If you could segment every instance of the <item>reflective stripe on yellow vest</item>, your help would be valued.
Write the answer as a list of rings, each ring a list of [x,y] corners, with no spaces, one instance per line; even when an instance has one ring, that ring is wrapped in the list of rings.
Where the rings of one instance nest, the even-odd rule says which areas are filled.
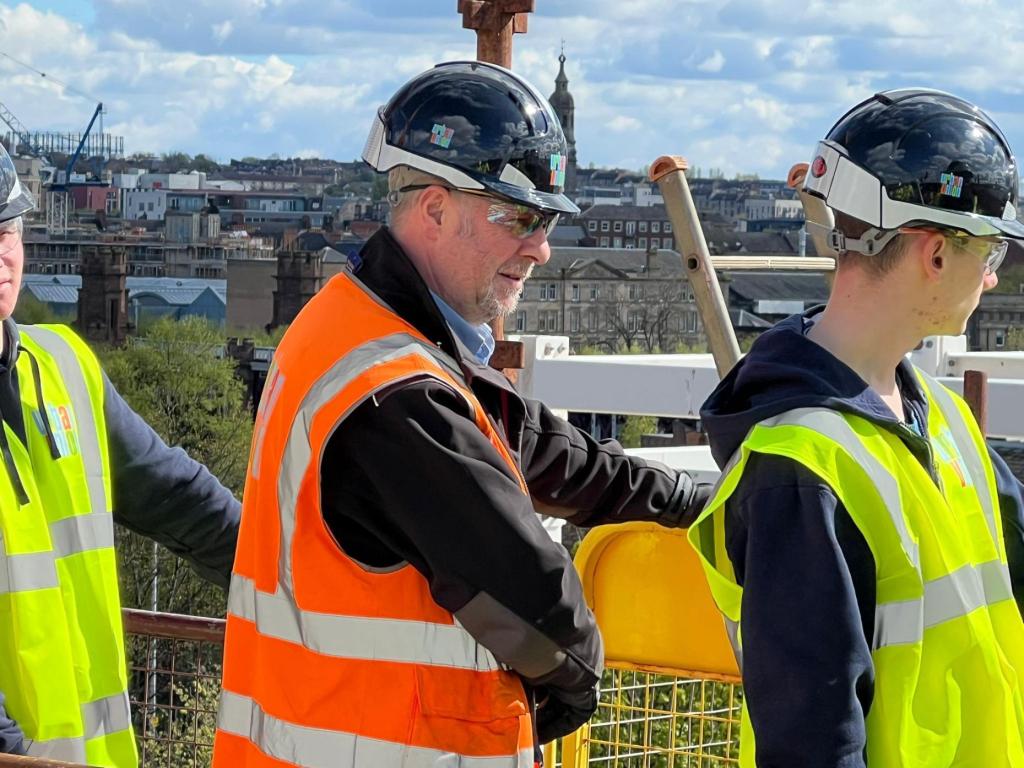
[[[128,706],[125,657],[118,591],[110,497],[109,464],[100,366],[86,345],[63,326],[21,326],[21,349],[16,365],[27,443],[3,424],[27,503],[22,504],[9,472],[0,467],[0,530],[2,534],[0,576],[0,690],[5,694],[7,710],[23,730],[29,755],[121,768],[133,768],[138,762]]]
[[[701,558],[714,596],[729,626],[741,664],[742,628],[739,624],[743,592],[734,575],[724,544],[725,503],[737,486],[752,452],[793,458],[823,479],[835,492],[868,543],[875,561],[877,598],[871,647],[876,686],[867,721],[868,765],[932,768],[991,765],[1024,768],[1024,624],[1011,591],[993,470],[983,438],[963,400],[922,374],[921,379],[929,401],[929,435],[938,487],[899,437],[857,416],[813,408],[790,411],[756,425],[724,471],[712,500],[688,534]],[[754,767],[755,743],[746,707],[741,728],[741,765]]]
[[[229,595],[223,678],[213,763],[217,768],[244,768],[404,766],[411,768],[524,768],[533,764],[532,722],[522,683],[433,599],[427,578],[407,562],[383,570],[364,566],[349,558],[323,522],[320,493],[320,462],[328,440],[358,406],[405,382],[429,378],[464,399],[467,415],[496,450],[495,459],[508,467],[509,493],[529,493],[521,472],[466,382],[457,362],[434,346],[346,271],[333,279],[305,306],[280,345],[260,404],[246,483],[239,540]],[[395,467],[395,483],[402,482],[400,465]]]

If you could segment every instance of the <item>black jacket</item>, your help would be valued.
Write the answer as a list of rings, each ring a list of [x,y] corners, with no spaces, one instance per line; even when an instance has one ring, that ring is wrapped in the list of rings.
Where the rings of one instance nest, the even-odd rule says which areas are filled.
[[[386,567],[406,560],[426,577],[436,603],[453,613],[472,635],[532,685],[545,687],[552,695],[567,697],[593,688],[602,665],[602,644],[567,551],[552,541],[542,527],[535,508],[585,526],[632,520],[654,520],[670,526],[687,525],[699,511],[691,478],[656,464],[627,456],[615,441],[599,443],[554,415],[540,402],[522,398],[500,372],[479,364],[454,338],[422,279],[386,228],[373,236],[353,263],[356,276],[414,327],[459,362],[465,378],[520,465],[534,501],[524,497],[507,466],[474,423],[464,401],[432,379],[399,385],[361,405],[344,421],[326,445],[321,466],[322,498],[325,520],[341,548],[354,559],[369,566]]]
[[[744,640],[744,684],[756,741],[757,763],[761,768],[864,768],[865,719],[873,698],[874,672],[870,651],[875,609],[875,562],[866,541],[831,488],[797,461],[754,453],[726,507],[726,546],[737,577],[744,588],[741,621]],[[818,309],[787,319],[762,335],[706,402],[701,413],[717,463],[723,467],[757,422],[794,408],[823,407],[859,415],[898,435],[931,473],[927,442],[898,421],[880,397],[852,370],[805,335]],[[1024,510],[1020,485],[999,455],[989,450],[995,470],[1014,593],[1020,605],[1024,600]],[[896,374],[906,410],[926,432],[928,405],[909,363],[903,360]]]
[[[151,538],[188,561],[200,575],[226,589],[230,579],[237,538],[240,506],[233,496],[205,467],[188,457],[182,449],[168,447],[144,420],[130,408],[104,375],[104,411],[110,456],[113,514],[115,523]],[[15,322],[7,319],[1,328],[5,336],[4,352],[0,359],[0,417],[25,442],[25,427],[19,395],[18,375],[14,368],[18,352],[19,335]],[[0,691],[0,753],[22,754],[23,750],[21,729],[6,715]]]

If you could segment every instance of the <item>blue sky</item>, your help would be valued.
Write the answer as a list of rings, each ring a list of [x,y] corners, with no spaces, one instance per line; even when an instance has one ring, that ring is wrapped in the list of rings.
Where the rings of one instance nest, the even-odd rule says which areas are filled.
[[[699,167],[782,177],[794,162],[808,159],[815,142],[849,106],[883,88],[912,85],[940,88],[971,99],[993,114],[1020,153],[1024,150],[1024,22],[1016,0],[904,0],[898,5],[870,0],[537,0],[527,34],[515,37],[514,67],[546,92],[552,91],[560,42],[565,39],[568,76],[576,104],[577,147],[581,164],[641,168],[663,153],[682,154]],[[201,151],[221,160],[248,155],[318,155],[348,160],[359,156],[374,111],[403,81],[437,61],[474,56],[475,34],[462,28],[455,0],[37,0],[28,4],[0,4],[0,50],[104,101],[106,130],[124,135],[128,151]],[[5,84],[1,101],[31,129],[82,130],[96,105],[0,57]]]

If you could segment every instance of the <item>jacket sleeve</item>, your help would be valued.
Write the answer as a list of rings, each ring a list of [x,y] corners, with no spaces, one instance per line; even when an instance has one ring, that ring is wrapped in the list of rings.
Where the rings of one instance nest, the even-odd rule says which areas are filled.
[[[139,415],[133,411],[104,375],[105,407],[112,476],[111,480],[115,522],[156,541],[172,552],[188,561],[200,576],[226,589],[230,581],[240,516],[240,503],[205,467],[189,457],[182,449],[169,447]]]
[[[829,486],[795,462],[781,457],[754,455],[726,509],[726,548],[743,591],[741,618],[744,687],[755,738],[758,768],[865,768],[866,715],[872,699],[874,671],[867,639],[872,633],[875,596],[874,565],[869,548]]]
[[[5,695],[0,691],[0,754],[7,754],[24,755],[26,751],[26,746],[24,742],[24,735],[17,723],[7,714],[5,707]]]
[[[434,601],[450,611],[483,646],[533,685],[568,693],[588,690],[598,681],[604,653],[593,615],[585,604],[579,579],[564,548],[552,542],[508,466],[475,425],[461,396],[437,383],[420,381],[368,400],[349,415],[330,439],[321,462],[322,497],[325,519],[342,549],[361,562],[358,539],[371,538],[420,571],[427,578]]]
[[[711,488],[711,484],[698,484],[686,473],[673,470],[662,464],[627,455],[619,443],[613,440],[599,442],[554,414],[539,401],[525,400],[527,415],[522,444],[522,466],[538,512],[567,519],[575,525],[585,527],[631,521],[651,521],[672,527],[690,525],[704,506]]]
[[[1004,460],[996,451],[989,447],[989,452],[995,473],[1000,512],[1013,593],[1020,608],[1024,614],[1024,499],[1024,486],[1014,475]]]

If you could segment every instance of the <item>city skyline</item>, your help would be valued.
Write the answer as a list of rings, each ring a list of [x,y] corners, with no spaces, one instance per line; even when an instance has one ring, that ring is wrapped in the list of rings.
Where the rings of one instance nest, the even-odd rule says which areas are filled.
[[[514,37],[514,67],[547,94],[553,90],[561,41],[565,39],[569,85],[576,102],[576,135],[580,166],[641,168],[663,153],[683,154],[699,167],[781,179],[792,163],[808,159],[815,143],[847,107],[879,89],[901,85],[937,87],[976,101],[996,118],[1018,150],[1024,145],[1024,100],[1021,87],[1007,76],[1024,58],[1024,29],[1008,1],[972,0],[943,4],[911,0],[893,14],[879,2],[731,0],[676,2],[669,0],[538,0],[527,34]],[[437,61],[474,57],[476,36],[463,28],[453,0],[332,0],[197,0],[167,5],[134,0],[34,0],[30,3],[0,4],[0,51],[47,73],[46,79],[2,57],[0,70],[6,77],[2,102],[31,129],[81,131],[96,103],[53,83],[54,78],[106,104],[104,130],[125,136],[127,151],[204,153],[222,162],[245,156],[319,156],[348,161],[359,157],[374,110],[405,80]]]

